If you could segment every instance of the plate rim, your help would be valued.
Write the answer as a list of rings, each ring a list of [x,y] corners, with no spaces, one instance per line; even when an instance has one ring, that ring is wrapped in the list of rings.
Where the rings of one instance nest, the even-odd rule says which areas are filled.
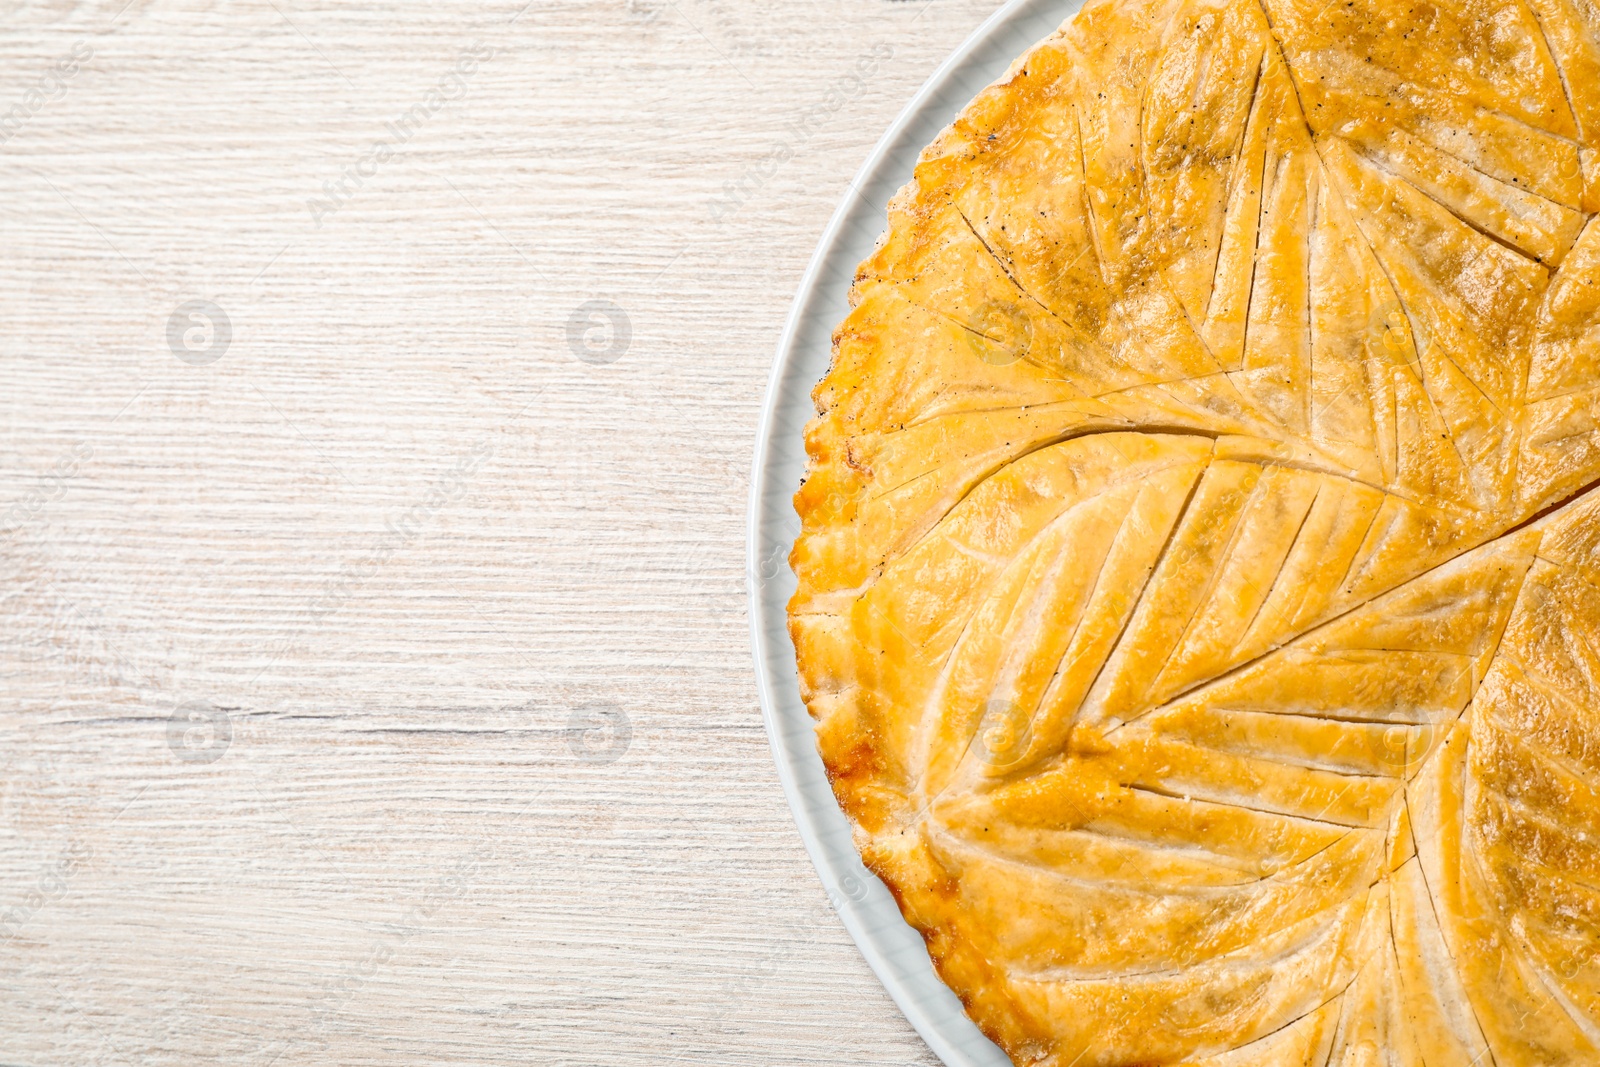
[[[863,957],[917,1033],[948,1067],[1009,1067],[1011,1060],[977,1028],[953,992],[936,976],[922,936],[906,923],[888,889],[863,866],[847,831],[842,849],[836,839],[844,816],[823,774],[821,796],[814,782],[822,764],[814,743],[813,722],[798,694],[785,606],[794,580],[786,565],[772,565],[780,548],[785,561],[797,530],[768,536],[780,516],[772,511],[774,491],[789,499],[799,484],[776,470],[785,399],[785,378],[800,358],[800,335],[838,258],[845,257],[846,277],[852,277],[860,257],[844,248],[844,228],[866,197],[862,190],[901,169],[903,180],[889,183],[881,204],[865,204],[883,214],[890,195],[912,177],[900,143],[912,127],[927,120],[939,97],[975,64],[984,68],[981,85],[990,84],[1045,35],[1030,38],[1023,49],[979,60],[977,54],[1027,14],[1029,23],[1046,19],[1047,33],[1075,14],[1083,0],[1006,0],[939,64],[879,138],[828,221],[795,291],[770,369],[755,440],[746,526],[746,590],[750,633],[762,719],[782,789],[806,849],[833,906]],[[780,704],[780,688],[803,717],[808,744],[798,747],[784,729],[793,708]],[[968,93],[937,125],[942,130],[966,107],[975,93]],[[779,650],[787,648],[787,663],[774,662],[771,634],[777,632]],[[812,785],[801,782],[802,763],[809,774]],[[763,558],[763,540],[773,546]]]

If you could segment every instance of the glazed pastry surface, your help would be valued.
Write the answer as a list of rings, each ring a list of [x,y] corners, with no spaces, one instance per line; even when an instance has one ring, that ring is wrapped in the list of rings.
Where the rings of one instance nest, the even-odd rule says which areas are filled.
[[[866,864],[888,884],[974,1020],[1019,1063],[1062,1067],[1547,1067],[1600,1064],[1600,495],[1600,156],[1600,8],[1571,0],[1502,4],[1397,0],[1098,0],[1021,59],[927,149],[857,280],[811,426],[789,623],[821,752]]]

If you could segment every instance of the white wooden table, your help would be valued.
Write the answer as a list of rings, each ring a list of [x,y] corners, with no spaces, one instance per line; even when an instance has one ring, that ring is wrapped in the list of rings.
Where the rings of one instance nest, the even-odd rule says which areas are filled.
[[[757,709],[743,599],[743,525],[753,431],[782,317],[819,232],[873,142],[935,64],[993,8],[993,0],[594,0],[408,5],[47,0],[10,6],[0,33],[0,708],[0,1064],[740,1064],[932,1064],[829,910],[781,796]]]

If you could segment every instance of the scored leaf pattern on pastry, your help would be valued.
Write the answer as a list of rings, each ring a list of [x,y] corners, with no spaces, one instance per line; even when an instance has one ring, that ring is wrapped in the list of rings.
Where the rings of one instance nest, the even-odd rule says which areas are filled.
[[[1018,62],[926,150],[877,251],[861,268],[806,440],[813,464],[800,493],[791,630],[823,757],[865,860],[886,882],[975,1020],[1019,1063],[1077,1066],[1511,1067],[1600,1064],[1600,492],[1600,156],[1600,10],[1587,0],[1487,3],[1392,0],[1097,0]]]

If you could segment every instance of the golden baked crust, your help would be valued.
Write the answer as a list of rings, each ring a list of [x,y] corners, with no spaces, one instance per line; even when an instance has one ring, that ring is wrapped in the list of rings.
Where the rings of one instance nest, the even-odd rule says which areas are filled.
[[[973,1017],[1019,1064],[1507,1067],[1600,1064],[1600,493],[1600,231],[1595,146],[1600,135],[1600,11],[1591,0],[1187,0],[1099,0],[1021,59],[926,150],[875,254],[862,265],[806,438],[812,466],[800,493],[791,630],[821,752],[866,863],[885,880]]]

